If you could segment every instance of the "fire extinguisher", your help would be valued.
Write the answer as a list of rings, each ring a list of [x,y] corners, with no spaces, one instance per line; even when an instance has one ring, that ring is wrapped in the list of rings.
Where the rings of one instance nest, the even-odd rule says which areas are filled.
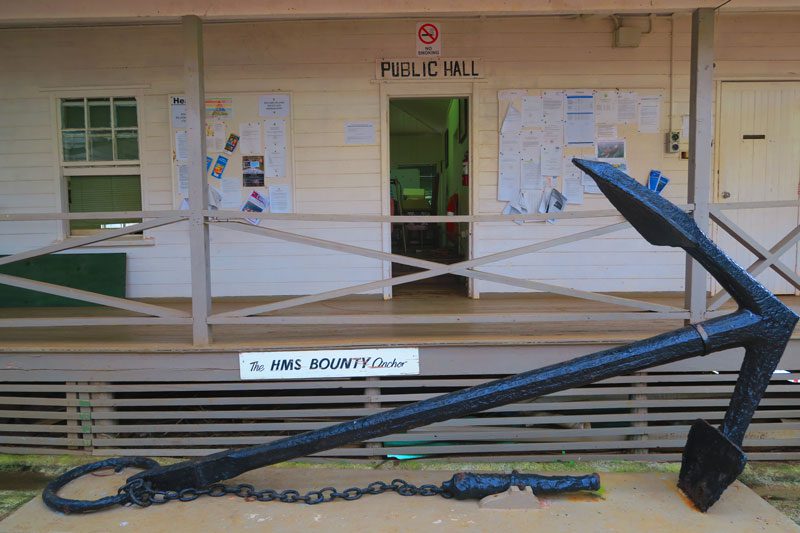
[[[465,154],[462,164],[462,186],[469,186],[469,155],[468,150]]]

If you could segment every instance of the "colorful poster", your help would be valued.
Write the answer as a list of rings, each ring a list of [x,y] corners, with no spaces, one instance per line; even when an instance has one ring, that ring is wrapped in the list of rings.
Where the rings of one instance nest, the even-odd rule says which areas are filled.
[[[218,155],[216,162],[211,173],[211,176],[217,179],[221,179],[226,167],[228,163],[228,158],[222,155]]]
[[[231,154],[235,151],[240,139],[239,135],[235,134],[236,133],[231,133],[228,137],[223,150],[226,154]]]
[[[242,206],[240,210],[244,212],[263,213],[269,208],[269,199],[261,194],[257,191],[253,191]],[[256,225],[260,222],[260,218],[250,218],[246,220],[252,224]]]
[[[264,187],[264,181],[265,172],[264,161],[264,156],[243,156],[242,161],[242,174],[243,178],[242,185],[245,187]]]
[[[232,97],[223,97],[219,98],[206,99],[205,101],[206,119],[225,119],[231,116],[232,112]]]

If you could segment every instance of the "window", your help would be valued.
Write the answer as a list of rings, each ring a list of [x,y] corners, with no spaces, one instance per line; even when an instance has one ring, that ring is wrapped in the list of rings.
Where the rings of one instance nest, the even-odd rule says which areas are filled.
[[[63,155],[63,162],[92,161],[130,161],[139,159],[137,106],[135,98],[83,98],[81,99],[66,99],[61,101],[61,124]]]
[[[142,211],[139,157],[139,135],[137,101],[132,97],[106,97],[102,98],[69,98],[60,100],[60,135],[62,170],[67,182],[69,212]],[[70,220],[70,234],[85,234],[102,230],[122,227],[140,222],[140,219],[111,220]]]

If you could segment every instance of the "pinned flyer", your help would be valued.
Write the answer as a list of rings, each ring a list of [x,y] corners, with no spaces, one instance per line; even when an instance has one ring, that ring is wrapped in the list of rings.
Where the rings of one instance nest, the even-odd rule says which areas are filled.
[[[228,158],[222,155],[218,155],[216,162],[211,173],[211,176],[217,179],[221,179],[226,167],[228,163]]]
[[[223,150],[226,154],[231,154],[235,151],[240,139],[239,135],[235,134],[236,133],[231,133],[228,137]]]
[[[241,212],[263,213],[269,208],[269,199],[264,196],[257,191],[252,191],[241,208]],[[259,224],[260,220],[259,218],[250,218],[245,219],[252,224],[257,225]]]

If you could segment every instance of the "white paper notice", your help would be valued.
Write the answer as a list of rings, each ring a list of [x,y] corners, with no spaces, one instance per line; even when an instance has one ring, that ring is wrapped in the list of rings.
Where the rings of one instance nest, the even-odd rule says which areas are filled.
[[[596,123],[596,138],[599,140],[603,140],[618,139],[618,130],[616,124],[600,123]]]
[[[580,174],[576,175],[564,175],[564,196],[567,196],[567,204],[583,204],[583,184],[581,181]]]
[[[291,186],[287,184],[283,184],[279,185],[270,185],[269,190],[270,208],[272,213],[289,213],[292,211],[291,206]]]
[[[565,136],[566,143],[570,145],[590,145],[594,143],[595,135],[595,122],[593,113],[567,113],[566,117]]]
[[[562,175],[563,169],[563,147],[559,145],[551,145],[543,144],[541,150],[541,176],[558,176]]]
[[[206,148],[208,152],[222,152],[224,149],[226,141],[226,128],[225,123],[219,122],[206,122]]]
[[[275,149],[268,148],[265,153],[265,176],[269,178],[278,178],[286,176],[286,149],[279,147]]]
[[[512,101],[520,99],[527,96],[527,90],[521,89],[511,89],[505,90],[498,91],[498,99],[501,101]]]
[[[171,121],[172,127],[178,129],[187,127],[186,105],[184,96],[175,96],[170,98],[171,116]]]
[[[375,126],[373,122],[345,122],[345,144],[350,145],[356,145],[375,144],[376,140],[375,130]]]
[[[520,155],[522,160],[538,160],[540,156],[540,148],[542,141],[542,133],[539,131],[524,131],[519,135],[520,141]]]
[[[510,104],[507,111],[501,127],[501,132],[504,134],[518,133],[520,131],[522,124],[522,116],[519,110],[515,106],[514,104]]]
[[[522,141],[523,137],[518,133],[512,134],[501,134],[499,137],[499,146],[500,158],[517,157],[519,159],[522,148]]]
[[[542,96],[527,96],[522,98],[522,128],[531,128],[540,127],[544,125],[543,112],[543,103]]]
[[[592,178],[584,174],[582,181],[584,188],[584,192],[588,194],[603,194],[602,192]]]
[[[628,124],[635,123],[637,116],[638,95],[636,92],[626,91],[620,91],[618,94],[618,108],[617,123]]]
[[[564,127],[563,123],[557,123],[555,124],[549,124],[544,127],[542,137],[542,144],[554,144],[560,146],[564,144]]]
[[[266,121],[264,125],[265,131],[265,144],[267,149],[273,151],[278,149],[285,150],[286,146],[286,120],[281,119]]]
[[[261,155],[263,148],[261,129],[261,122],[248,122],[246,123],[240,123],[239,132],[240,137],[239,144],[241,155]]]
[[[286,117],[289,115],[290,103],[290,95],[286,93],[274,93],[259,96],[259,115],[263,117]]]
[[[520,179],[521,163],[518,154],[503,157],[502,153],[499,162],[498,193],[497,199],[501,201],[510,201],[516,197],[520,189]]]
[[[660,112],[661,96],[642,96],[640,99],[639,111],[638,130],[641,133],[658,133],[660,124]]]
[[[545,124],[552,124],[559,123],[564,121],[564,91],[545,91],[542,98],[543,114],[543,119]]]
[[[597,123],[612,124],[616,124],[618,119],[618,94],[616,90],[598,90],[595,95],[594,102],[594,107]]]
[[[182,164],[177,165],[178,185],[178,190],[181,197],[187,197],[189,189],[189,166]]]
[[[538,190],[542,190],[544,187],[544,179],[541,174],[540,161],[540,157],[538,157],[534,160],[521,160],[521,189]]]
[[[224,209],[238,210],[242,204],[241,193],[242,189],[241,182],[238,178],[226,178],[221,180],[221,185],[222,199],[220,203],[220,209],[226,210]]]
[[[580,174],[581,178],[581,182],[584,188],[584,192],[587,194],[602,194],[602,192],[599,188],[596,183],[588,174],[581,172]],[[594,158],[590,158],[590,160],[595,160]]]
[[[188,161],[188,142],[187,131],[183,130],[175,131],[175,157],[176,161]]]

